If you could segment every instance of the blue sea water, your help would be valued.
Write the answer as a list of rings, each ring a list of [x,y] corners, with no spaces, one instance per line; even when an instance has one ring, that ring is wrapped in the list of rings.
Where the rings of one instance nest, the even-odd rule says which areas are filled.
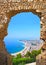
[[[16,53],[24,49],[25,48],[25,44],[19,41],[11,40],[7,41],[9,40],[5,40],[5,45],[8,52],[8,53],[13,54],[11,53]]]

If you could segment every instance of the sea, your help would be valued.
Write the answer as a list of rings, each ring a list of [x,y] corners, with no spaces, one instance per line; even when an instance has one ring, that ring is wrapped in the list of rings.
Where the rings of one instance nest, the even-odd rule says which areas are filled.
[[[25,44],[23,42],[16,40],[18,41],[14,40],[8,40],[10,41],[5,40],[4,43],[5,41],[5,47],[8,53],[11,54],[19,52],[25,48]]]

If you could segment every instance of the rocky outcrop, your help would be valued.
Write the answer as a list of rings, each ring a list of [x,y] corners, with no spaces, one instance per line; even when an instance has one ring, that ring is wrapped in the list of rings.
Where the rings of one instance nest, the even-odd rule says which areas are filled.
[[[5,48],[4,41],[3,42],[4,37],[8,34],[7,31],[8,25],[10,21],[10,18],[15,15],[21,12],[32,12],[40,17],[41,21],[40,20],[41,26],[41,38],[44,42],[44,45],[43,45],[41,54],[38,56],[37,55],[36,61],[36,65],[46,65],[46,47],[45,49],[46,45],[46,0],[0,0],[0,65],[12,65],[10,53],[9,55]]]
[[[36,57],[36,65],[46,65],[46,11],[45,13],[46,10],[43,10],[41,20],[41,37],[40,38],[42,39],[44,44],[43,45],[41,48],[41,54]]]

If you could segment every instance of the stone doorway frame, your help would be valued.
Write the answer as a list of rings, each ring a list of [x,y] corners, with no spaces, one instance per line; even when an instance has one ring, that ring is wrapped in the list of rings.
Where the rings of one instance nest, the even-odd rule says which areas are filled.
[[[44,41],[44,45],[42,46],[42,52],[44,48],[44,52],[45,54],[43,54],[43,52],[42,53],[43,55],[40,56],[40,58],[41,58],[41,56],[45,56],[46,57],[45,54],[46,54],[45,52],[46,52],[46,7],[45,7],[46,5],[45,4],[46,4],[46,1],[45,0],[39,0],[38,2],[37,0],[32,0],[32,1],[28,2],[28,0],[24,0],[19,2],[12,2],[12,0],[8,1],[5,2],[5,0],[4,1],[0,2],[0,52],[4,53],[5,55],[7,55],[7,58],[8,60],[7,60],[8,65],[13,65],[11,64],[11,56],[7,52],[5,48],[4,41],[3,40],[4,38],[8,33],[7,32],[8,23],[9,23],[11,17],[21,12],[31,12],[39,16],[41,20],[40,23],[41,24],[41,36],[40,36],[40,39],[42,39]],[[46,58],[42,58],[42,59],[40,59],[41,61],[42,59],[46,59]],[[42,64],[39,64],[42,65]],[[38,59],[39,60],[39,58]],[[40,62],[41,63],[41,62]],[[38,64],[37,64],[38,65]],[[44,64],[43,65],[44,65]]]

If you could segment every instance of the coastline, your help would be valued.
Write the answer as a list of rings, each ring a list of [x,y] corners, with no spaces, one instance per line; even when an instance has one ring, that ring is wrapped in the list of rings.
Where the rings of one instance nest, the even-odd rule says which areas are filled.
[[[24,49],[18,52],[10,54],[13,56],[15,56],[20,53],[22,54],[27,48],[26,43],[25,43],[21,41],[18,41],[24,43],[25,46]]]
[[[33,45],[29,42],[25,41],[27,42],[23,41],[18,41],[21,42],[25,45],[24,49],[23,49],[20,51],[16,53],[13,53],[10,55],[15,56],[20,53],[21,53],[22,56],[24,56],[27,52],[28,51],[32,52],[30,51],[35,50],[36,50],[40,49],[42,45],[37,43],[37,45]],[[36,44],[36,43],[35,42],[35,44]]]

